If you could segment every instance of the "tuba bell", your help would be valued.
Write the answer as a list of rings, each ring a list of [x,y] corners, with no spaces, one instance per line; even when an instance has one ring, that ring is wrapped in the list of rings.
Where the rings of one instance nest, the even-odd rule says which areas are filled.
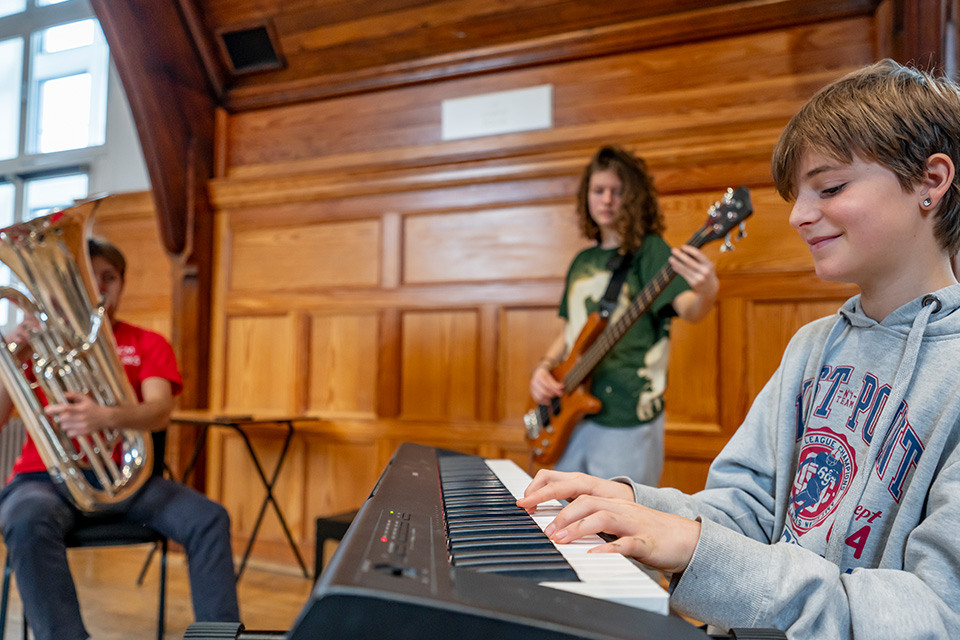
[[[0,287],[0,299],[5,299],[36,320],[38,329],[31,331],[28,345],[8,343],[4,337],[0,346],[0,376],[55,485],[81,511],[92,513],[115,510],[129,500],[149,477],[152,470],[152,438],[148,432],[133,430],[104,430],[73,440],[61,432],[56,420],[46,415],[34,390],[39,389],[51,403],[66,403],[65,392],[85,393],[101,405],[114,406],[138,401],[121,364],[110,323],[100,299],[87,248],[88,229],[99,201],[92,201],[0,230],[0,261],[9,266],[24,288]],[[16,354],[27,345],[33,353],[29,362],[21,365]]]

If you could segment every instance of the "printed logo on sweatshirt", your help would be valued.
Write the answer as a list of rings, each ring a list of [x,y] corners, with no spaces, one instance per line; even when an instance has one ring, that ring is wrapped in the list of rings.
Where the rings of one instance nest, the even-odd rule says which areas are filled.
[[[136,367],[141,365],[141,359],[134,346],[125,345],[121,345],[117,347],[117,352],[122,364],[125,366],[132,366]]]
[[[908,404],[902,399],[890,419],[882,416],[888,415],[891,408],[884,413],[891,391],[891,385],[882,382],[872,373],[864,374],[858,390],[853,394],[848,385],[857,379],[853,366],[823,366],[815,384],[812,379],[804,380],[796,399],[796,438],[801,447],[805,447],[810,437],[803,434],[813,419],[839,427],[837,420],[841,420],[854,441],[878,450],[874,472],[879,479],[887,482],[888,490],[895,501],[899,502],[923,454],[925,444],[908,418]],[[807,493],[800,502],[798,511],[809,513],[809,499],[819,491],[815,483],[811,493]],[[882,442],[873,443],[878,427],[882,436]],[[805,481],[799,475],[793,491],[798,492],[797,486]],[[850,413],[833,411],[837,407],[847,409]],[[845,481],[850,482],[851,475],[844,473]],[[810,455],[801,452],[801,461]],[[889,425],[884,431],[883,424],[889,419]],[[856,467],[853,463],[850,467],[856,473]],[[843,462],[844,456],[839,456],[838,461]],[[845,457],[852,459],[851,453]]]
[[[802,436],[798,469],[793,485],[788,516],[797,535],[802,535],[828,518],[838,506],[856,473],[855,452],[844,437],[827,429],[809,430]]]

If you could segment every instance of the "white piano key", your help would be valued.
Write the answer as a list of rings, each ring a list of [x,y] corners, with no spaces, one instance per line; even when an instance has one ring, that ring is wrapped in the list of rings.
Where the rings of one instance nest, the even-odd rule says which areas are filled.
[[[637,564],[617,553],[587,553],[604,542],[599,536],[593,535],[566,544],[554,544],[580,578],[581,582],[544,582],[539,584],[549,587],[652,611],[666,615],[669,611],[669,596],[656,580]],[[522,497],[532,478],[512,460],[502,459],[486,459],[486,464],[515,498]],[[563,506],[560,502],[552,500],[538,506],[532,517],[542,531],[552,521]]]

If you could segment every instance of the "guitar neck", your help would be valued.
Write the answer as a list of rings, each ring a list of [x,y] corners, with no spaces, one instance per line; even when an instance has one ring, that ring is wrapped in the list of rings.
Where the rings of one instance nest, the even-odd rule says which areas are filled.
[[[651,306],[656,299],[677,275],[668,262],[660,269],[637,296],[618,320],[607,328],[583,354],[579,361],[572,367],[563,380],[565,390],[569,393],[580,385],[592,372],[615,345]],[[703,230],[699,230],[686,244],[699,248],[704,243]]]

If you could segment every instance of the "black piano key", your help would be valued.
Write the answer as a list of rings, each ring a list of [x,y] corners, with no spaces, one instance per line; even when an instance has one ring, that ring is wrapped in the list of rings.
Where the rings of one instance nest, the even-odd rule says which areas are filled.
[[[499,532],[524,532],[539,533],[540,530],[535,523],[526,523],[522,521],[515,521],[509,522],[501,520],[492,520],[488,522],[452,522],[448,524],[448,530],[449,534],[475,531],[478,532],[490,532],[494,533]]]
[[[505,541],[479,540],[451,542],[449,546],[452,555],[454,555],[459,551],[479,550],[488,549],[500,549],[505,551],[514,550],[525,550],[529,551],[550,550],[556,551],[556,547],[544,536],[543,540],[532,539]]]
[[[453,531],[448,534],[448,538],[450,542],[467,541],[477,541],[486,540],[510,542],[524,539],[538,540],[542,538],[539,531],[523,530],[504,530],[500,531],[480,530],[469,530],[467,531]]]
[[[577,574],[569,565],[558,567],[550,565],[532,565],[528,566],[510,566],[483,568],[471,568],[485,573],[493,573],[501,575],[528,579],[540,582],[572,582],[579,581]]]
[[[540,581],[551,580],[565,581],[578,580],[574,571],[525,510],[517,508],[515,499],[480,457],[450,457],[439,459],[441,489],[444,505],[444,513],[451,563],[459,568],[496,573]]]
[[[484,549],[466,550],[461,550],[457,552],[456,557],[458,561],[476,558],[505,558],[514,557],[522,559],[530,556],[533,552],[529,549],[506,550],[483,548]]]
[[[466,567],[487,568],[493,570],[508,565],[514,570],[519,567],[530,566],[541,568],[545,566],[558,567],[565,567],[566,563],[562,556],[558,559],[554,554],[530,554],[521,557],[514,556],[510,557],[499,556],[475,557],[467,557],[455,556],[453,564],[459,567]]]

